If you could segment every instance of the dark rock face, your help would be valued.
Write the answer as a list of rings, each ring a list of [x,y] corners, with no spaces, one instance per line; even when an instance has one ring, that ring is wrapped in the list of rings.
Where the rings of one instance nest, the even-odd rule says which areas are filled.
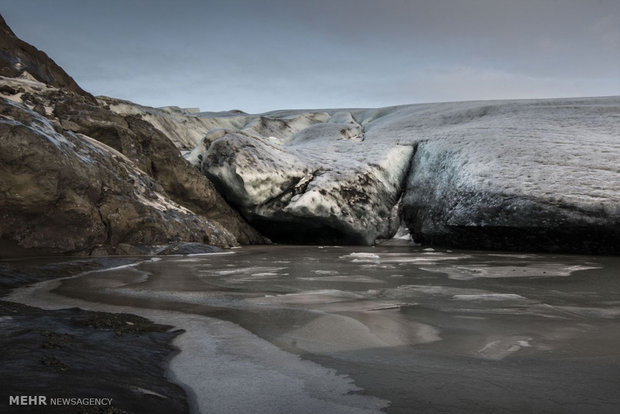
[[[137,246],[165,244],[176,241],[208,243],[223,247],[267,241],[219,196],[211,182],[185,160],[167,136],[137,115],[113,113],[104,101],[100,102],[80,88],[71,77],[42,52],[17,38],[0,16],[0,96],[0,256],[43,254],[133,254],[141,251]]]
[[[53,103],[46,103],[54,106],[54,116],[60,120],[62,126],[71,131],[92,137],[119,151],[131,159],[138,167],[156,180],[165,190],[171,199],[197,214],[218,222],[234,235],[240,244],[264,243],[265,239],[242,219],[240,215],[228,205],[216,190],[212,183],[186,161],[172,142],[161,132],[138,115],[121,115],[111,112],[104,106],[91,104],[72,94],[68,94],[59,98]],[[40,95],[32,99],[46,100]],[[45,105],[39,101],[35,106]]]
[[[72,91],[82,96],[91,102],[95,102],[95,98],[91,95],[80,88],[76,82],[59,66],[43,52],[18,38],[12,31],[0,14],[0,75],[7,77],[20,77],[26,72],[39,81],[57,87]]]
[[[89,254],[93,249],[102,248],[112,253],[119,243],[136,244],[165,244],[178,239],[227,247],[237,244],[235,237],[218,223],[199,216],[170,200],[161,186],[121,153],[91,138],[64,130],[39,114],[17,103],[2,99],[0,106],[0,241],[3,256],[38,254],[80,253]]]

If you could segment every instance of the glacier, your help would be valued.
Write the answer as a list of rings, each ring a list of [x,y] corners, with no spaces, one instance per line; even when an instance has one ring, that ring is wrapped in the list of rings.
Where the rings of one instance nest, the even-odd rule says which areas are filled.
[[[374,109],[282,110],[253,115],[238,112],[206,113],[142,107],[128,103],[109,106],[113,111],[142,113],[167,134],[192,164],[213,181],[220,192],[256,228],[276,242],[371,244],[393,237],[402,224],[408,228],[414,241],[432,245],[493,249],[563,251],[619,252],[620,232],[620,97],[484,101],[406,105]],[[191,124],[192,134],[182,133]]]

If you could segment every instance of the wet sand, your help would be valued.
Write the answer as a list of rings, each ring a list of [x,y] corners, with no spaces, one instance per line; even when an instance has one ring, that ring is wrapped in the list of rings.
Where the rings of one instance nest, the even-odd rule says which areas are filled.
[[[606,257],[438,251],[405,247],[320,247],[271,246],[237,249],[224,254],[146,259],[134,266],[88,273],[78,277],[44,283],[16,291],[9,299],[41,307],[79,306],[86,309],[132,313],[188,331],[174,340],[181,352],[169,362],[170,376],[189,393],[192,410],[204,412],[441,412],[502,412],[613,413],[620,404],[620,258]]]

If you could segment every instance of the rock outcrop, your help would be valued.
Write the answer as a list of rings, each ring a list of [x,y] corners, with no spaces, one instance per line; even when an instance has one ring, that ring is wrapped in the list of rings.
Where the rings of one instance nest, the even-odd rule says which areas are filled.
[[[198,214],[207,218],[217,221],[230,231],[241,244],[264,243],[265,239],[242,219],[237,212],[231,208],[217,192],[211,182],[190,165],[182,156],[169,137],[138,115],[121,115],[110,111],[106,105],[91,105],[87,102],[76,100],[74,94],[55,98],[53,115],[59,119],[64,128],[70,131],[90,136],[106,144],[127,156],[142,170],[155,179],[165,190],[171,199]],[[41,99],[42,95],[33,96],[34,100]],[[168,131],[178,131],[171,127]]]
[[[36,112],[21,104],[2,99],[0,104],[0,250],[3,256],[73,253],[78,254],[112,253],[120,243],[135,244],[164,244],[178,239],[229,247],[236,244],[236,238],[218,223],[199,216],[169,199],[161,185],[141,170],[127,157],[110,147],[92,138],[64,130]]]
[[[18,39],[2,20],[0,24],[0,72],[7,75],[0,78],[0,256],[40,254],[133,254],[142,250],[131,247],[139,245],[166,244],[170,242],[201,242],[223,247],[267,241],[225,202],[208,179],[188,163],[171,140],[139,114],[119,114],[112,111],[107,103],[96,99],[81,89],[67,74],[42,52]]]

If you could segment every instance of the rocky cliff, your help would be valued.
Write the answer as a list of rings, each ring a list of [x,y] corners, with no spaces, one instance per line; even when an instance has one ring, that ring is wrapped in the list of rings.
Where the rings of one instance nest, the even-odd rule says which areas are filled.
[[[139,115],[120,115],[110,110],[108,105],[80,89],[70,77],[42,52],[16,38],[2,20],[0,24],[1,72],[10,76],[0,77],[0,256],[34,254],[76,254],[141,253],[139,246],[167,244],[178,241],[201,242],[223,247],[235,246],[240,243],[260,243],[265,241],[217,192],[212,183],[185,160],[168,137]]]

